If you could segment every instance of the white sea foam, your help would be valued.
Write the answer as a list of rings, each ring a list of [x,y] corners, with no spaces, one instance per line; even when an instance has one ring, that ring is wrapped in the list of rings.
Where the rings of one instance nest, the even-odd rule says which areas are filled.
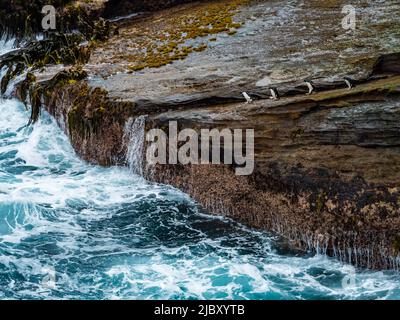
[[[4,40],[5,39],[0,39],[0,56],[4,54],[13,50],[14,49],[14,45],[15,41],[14,39]]]

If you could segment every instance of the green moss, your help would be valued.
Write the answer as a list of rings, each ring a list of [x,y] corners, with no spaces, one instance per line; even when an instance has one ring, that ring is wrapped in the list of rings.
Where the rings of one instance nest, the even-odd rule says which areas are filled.
[[[171,63],[178,60],[183,60],[194,52],[199,52],[204,51],[207,47],[206,43],[196,47],[185,44],[190,40],[205,37],[223,32],[227,32],[231,36],[236,34],[238,28],[242,27],[242,23],[232,21],[233,17],[239,6],[248,2],[248,0],[234,0],[232,1],[220,0],[209,3],[205,6],[200,6],[192,11],[190,15],[183,15],[172,18],[164,23],[162,31],[154,30],[153,33],[146,33],[138,39],[139,48],[146,48],[145,53],[141,52],[128,56],[127,60],[134,63],[128,67],[131,72],[138,71],[148,68],[157,68]],[[209,41],[216,41],[216,37],[212,37]]]
[[[107,91],[101,88],[96,88],[92,90],[86,84],[79,87],[79,92],[74,93],[76,97],[68,114],[68,125],[69,133],[72,138],[76,135],[83,137],[87,137],[96,132],[101,128],[104,118],[112,113],[108,106],[109,101]]]
[[[198,52],[202,52],[203,51],[207,49],[205,48],[209,47],[205,44],[201,44],[201,45],[195,48],[194,47],[194,51]]]

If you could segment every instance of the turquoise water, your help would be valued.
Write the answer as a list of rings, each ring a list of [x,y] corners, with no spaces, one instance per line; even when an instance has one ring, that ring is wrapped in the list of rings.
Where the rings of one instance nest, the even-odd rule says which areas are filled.
[[[89,165],[78,158],[70,146],[68,139],[47,114],[43,114],[39,122],[33,127],[25,128],[29,115],[23,105],[13,100],[0,100],[0,299],[243,299],[389,299],[400,298],[400,277],[393,272],[378,272],[356,271],[351,267],[321,255],[301,255],[285,251],[277,238],[267,234],[253,231],[231,221],[206,214],[184,194],[172,188],[147,182],[124,168],[105,168]]]

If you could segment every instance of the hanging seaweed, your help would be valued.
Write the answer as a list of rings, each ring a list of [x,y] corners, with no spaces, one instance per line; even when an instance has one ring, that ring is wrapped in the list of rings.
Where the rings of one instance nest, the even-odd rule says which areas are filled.
[[[42,107],[43,102],[50,98],[51,96],[52,89],[60,85],[68,83],[72,81],[77,81],[85,79],[87,77],[87,73],[80,67],[73,67],[73,68],[59,72],[54,77],[49,80],[39,83],[36,82],[36,77],[32,74],[28,72],[26,79],[19,85],[18,92],[18,96],[25,101],[27,100],[27,92],[29,92],[29,100],[31,107],[31,115],[29,120],[28,125],[34,124],[39,118]]]
[[[5,93],[11,81],[26,72],[26,78],[17,85],[15,90],[17,97],[27,106],[29,102],[31,106],[31,115],[28,125],[35,123],[40,115],[42,105],[51,94],[51,89],[62,83],[81,80],[87,76],[80,66],[88,62],[92,50],[96,42],[106,40],[115,28],[109,21],[98,17],[99,12],[92,12],[80,6],[68,6],[57,19],[57,31],[44,32],[44,39],[35,40],[33,36],[44,31],[37,29],[42,18],[41,9],[43,5],[47,4],[47,1],[8,1],[0,0],[0,35],[4,34],[8,37],[16,37],[17,41],[25,41],[24,47],[10,52],[0,57],[0,70],[7,68],[4,76],[0,81],[0,90],[1,96]],[[45,66],[57,64],[72,65],[76,67],[60,72],[50,80],[38,83],[34,74],[36,70],[42,70]],[[61,8],[70,2],[70,0],[59,0],[52,3],[56,8]]]
[[[28,126],[34,123],[39,119],[42,103],[41,98],[42,100],[43,89],[41,85],[39,84],[34,84],[34,85],[30,87],[29,95],[30,97],[31,111],[30,120],[29,118]]]
[[[75,22],[81,32],[67,33],[48,33],[43,40],[33,40],[29,42],[22,48],[8,53],[0,57],[0,70],[7,65],[8,71],[1,81],[1,93],[4,94],[11,79],[23,73],[28,69],[32,71],[40,69],[49,64],[59,64],[70,65],[85,64],[89,60],[91,51],[97,41],[103,41],[107,39],[114,29],[113,25],[108,21],[101,18],[97,19],[89,19],[84,10],[77,7],[78,8],[68,10],[67,16],[71,18],[75,16]],[[62,20],[61,24],[65,24],[62,29],[68,29],[69,24]]]
[[[43,32],[41,22],[43,18],[42,10],[43,6],[48,5],[50,1],[44,0],[16,0],[12,1],[8,0],[0,0],[0,36],[4,36],[9,39],[12,38],[16,39],[17,43],[27,39],[33,39],[36,34]],[[73,15],[62,15],[63,10],[72,0],[54,0],[50,2],[59,12],[59,31],[64,32],[68,32],[68,30],[63,27],[69,25],[72,27],[77,27],[74,23]]]
[[[32,71],[38,70],[49,64],[56,64],[73,65],[86,63],[90,57],[91,45],[80,45],[86,39],[81,35],[72,34],[70,35],[63,35],[54,35],[49,39],[38,41],[33,41],[24,48],[10,52],[0,57],[0,70],[5,67],[8,68],[6,73],[1,80],[1,94],[5,93],[10,82],[14,78],[22,74],[28,69]]]
[[[27,108],[27,103],[28,103],[27,99],[28,95],[31,85],[35,83],[36,82],[36,78],[34,74],[30,72],[28,72],[24,80],[17,85],[16,88],[16,96]]]
[[[14,68],[14,65],[10,65],[5,75],[1,80],[1,95],[4,95],[7,89],[9,82],[13,79],[18,75],[22,73],[24,69],[24,65],[21,63],[17,63]]]

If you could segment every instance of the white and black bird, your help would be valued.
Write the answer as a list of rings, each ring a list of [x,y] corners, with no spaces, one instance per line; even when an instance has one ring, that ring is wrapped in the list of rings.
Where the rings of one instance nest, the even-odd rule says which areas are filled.
[[[249,95],[245,92],[242,92],[242,94],[246,100],[246,103],[249,104],[253,102],[253,101]]]
[[[280,98],[279,92],[278,92],[277,88],[273,87],[269,88],[271,96],[270,95],[270,99],[275,100],[279,100]]]
[[[314,81],[308,80],[304,80],[304,81],[307,86],[309,91],[308,91],[307,95],[310,95],[315,92],[315,86],[313,82]]]
[[[344,80],[348,88],[348,90],[352,90],[355,86],[354,80],[348,77],[344,77]]]

